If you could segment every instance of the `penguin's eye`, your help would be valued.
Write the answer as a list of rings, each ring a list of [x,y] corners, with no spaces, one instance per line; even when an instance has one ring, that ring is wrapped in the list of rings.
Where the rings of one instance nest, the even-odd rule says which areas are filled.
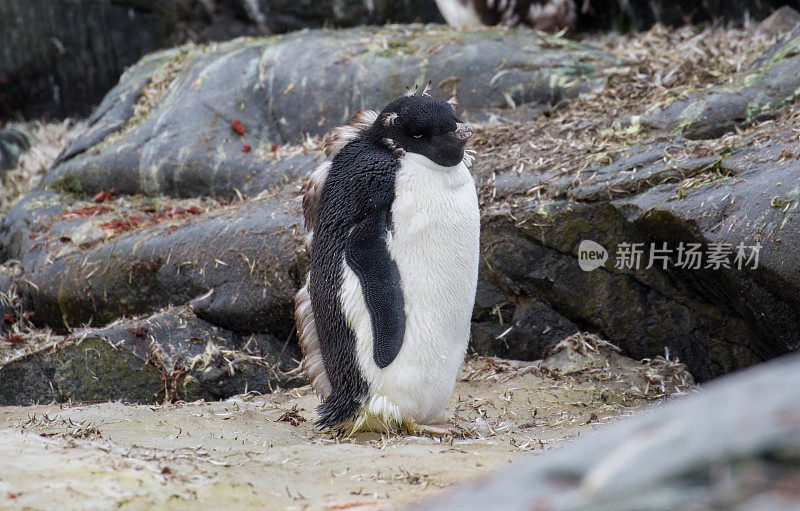
[[[411,136],[414,137],[412,138],[418,139],[423,137],[423,134],[416,134]]]

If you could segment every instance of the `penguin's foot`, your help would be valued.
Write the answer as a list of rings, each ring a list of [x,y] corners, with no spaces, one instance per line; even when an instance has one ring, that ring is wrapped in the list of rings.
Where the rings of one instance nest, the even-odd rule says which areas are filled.
[[[337,429],[339,435],[349,437],[361,432],[371,432],[392,435],[425,436],[439,439],[455,437],[461,438],[465,436],[464,431],[454,425],[448,423],[443,420],[426,424],[418,424],[410,418],[404,418],[401,411],[387,396],[372,396],[352,419],[340,425]]]
[[[365,412],[358,415],[353,422],[349,436],[361,432],[372,432],[390,434],[395,434],[402,433],[409,429],[409,424],[413,424],[408,419],[398,420],[393,417],[389,417],[382,415],[376,415],[369,412]]]
[[[406,434],[414,424],[408,419],[404,419],[396,406],[384,396],[377,396],[372,398],[368,404],[362,407],[354,418],[346,427],[347,432],[345,436],[351,436],[359,432],[372,432],[388,434]]]
[[[443,439],[441,438],[458,437],[463,436],[463,434],[458,428],[443,421],[430,424],[412,424],[415,430],[411,433],[420,436],[425,436]]]
[[[456,426],[451,425],[443,421],[429,424],[419,424],[408,418],[398,420],[392,416],[379,415],[364,409],[351,421],[341,426],[338,431],[340,436],[351,437],[357,433],[370,432],[392,435],[422,436],[440,439],[464,437],[464,432]]]

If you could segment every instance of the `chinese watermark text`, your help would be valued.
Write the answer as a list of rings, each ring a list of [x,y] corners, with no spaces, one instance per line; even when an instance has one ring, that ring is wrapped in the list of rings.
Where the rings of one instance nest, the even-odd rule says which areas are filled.
[[[757,242],[753,245],[721,243],[710,243],[705,245],[698,243],[680,243],[671,245],[665,242],[657,243],[634,243],[624,242],[617,245],[613,259],[615,268],[621,270],[634,270],[655,268],[665,270],[669,268],[690,270],[751,269],[758,269],[761,244]],[[578,247],[578,258],[580,267],[585,271],[591,271],[604,265],[609,258],[609,251],[601,245],[591,240],[583,240]]]

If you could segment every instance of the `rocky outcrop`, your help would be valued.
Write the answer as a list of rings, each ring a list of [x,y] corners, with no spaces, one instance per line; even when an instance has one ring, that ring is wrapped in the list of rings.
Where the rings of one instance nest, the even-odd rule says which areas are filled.
[[[800,236],[793,219],[797,205],[799,163],[795,152],[797,116],[786,111],[795,98],[788,90],[749,76],[799,76],[795,31],[777,44],[751,68],[732,78],[734,84],[750,80],[752,97],[773,97],[759,106],[759,119],[783,117],[722,141],[695,143],[677,125],[654,125],[645,135],[636,115],[627,130],[638,133],[639,142],[595,162],[587,161],[578,172],[547,168],[519,175],[513,168],[491,176],[492,198],[484,209],[483,293],[479,293],[476,340],[492,353],[511,355],[507,346],[522,346],[521,353],[537,358],[542,348],[581,328],[597,331],[636,358],[648,357],[667,349],[688,365],[693,375],[703,381],[800,348],[800,303],[797,299],[799,262],[795,248]],[[708,136],[725,133],[738,125],[729,110],[716,103],[698,109],[702,114],[694,126],[704,125]],[[584,239],[601,245],[608,258],[593,271],[583,271],[577,260]],[[679,248],[695,244],[704,259],[698,266],[681,264]],[[717,93],[718,86],[694,92],[660,111],[669,112],[675,106]],[[624,249],[638,246],[642,258],[636,265],[624,263]],[[711,251],[725,251],[725,265],[710,264],[708,257]],[[666,247],[666,260],[649,261],[649,254]]]
[[[299,199],[300,180],[320,158],[318,136],[362,107],[380,108],[423,73],[433,79],[437,95],[458,91],[464,116],[478,121],[476,174],[482,203],[483,228],[481,278],[474,313],[472,349],[479,353],[527,360],[540,359],[547,349],[577,331],[596,332],[634,358],[678,357],[701,382],[799,348],[797,229],[793,219],[798,203],[798,160],[794,149],[798,119],[792,97],[767,102],[751,126],[718,138],[693,140],[676,127],[644,124],[645,111],[619,119],[580,120],[581,110],[620,96],[614,77],[628,72],[631,66],[598,49],[521,30],[455,31],[414,26],[297,34],[271,39],[246,39],[204,47],[187,46],[149,56],[128,71],[91,119],[87,130],[63,152],[37,188],[13,207],[0,222],[0,255],[8,262],[0,280],[11,319],[3,342],[14,348],[0,369],[0,382],[19,375],[9,367],[52,368],[59,349],[84,356],[79,339],[110,338],[106,328],[117,321],[159,323],[186,309],[201,330],[213,330],[237,361],[256,356],[285,364],[275,379],[230,380],[241,372],[219,373],[215,388],[268,390],[272,384],[293,385],[283,357],[293,349],[292,297],[306,273]],[[200,355],[185,343],[163,351],[176,363],[158,365],[143,348],[124,343],[118,352],[126,367],[160,369]],[[794,66],[793,37],[788,37],[729,81],[737,83],[756,72],[766,77],[775,66]],[[46,350],[25,343],[32,326],[64,336]],[[583,132],[611,132],[601,151],[579,140]],[[92,393],[47,376],[67,396],[82,400]],[[680,264],[689,243],[704,255],[699,267]],[[589,267],[579,258],[587,240],[602,259]],[[638,264],[625,264],[625,247],[643,250]],[[180,394],[180,384],[167,397],[225,395],[227,391]],[[709,264],[713,249],[728,251],[725,263]],[[30,401],[54,399],[53,395],[16,391]],[[257,353],[241,348],[252,335],[261,339]],[[665,248],[668,253],[649,263],[651,248]],[[731,118],[710,117],[724,133]],[[773,93],[767,81],[753,81],[751,87]],[[45,376],[68,373],[37,368]],[[387,74],[398,82],[393,89],[386,85]]]
[[[0,369],[4,389],[0,401],[5,404],[29,404],[34,402],[121,399],[132,401],[218,399],[246,391],[264,392],[300,383],[293,371],[300,356],[293,338],[293,295],[301,280],[306,261],[298,249],[301,244],[300,217],[294,200],[285,196],[260,199],[206,213],[209,204],[169,202],[105,201],[101,203],[64,201],[63,196],[39,190],[28,196],[5,220],[15,220],[22,229],[7,246],[25,254],[15,271],[5,276],[4,287],[17,300],[0,300],[7,322],[4,343],[13,350]],[[33,323],[62,335],[36,336]],[[81,325],[109,326],[81,329]]]
[[[452,494],[415,508],[429,510],[494,509],[501,501],[504,510],[542,509],[559,510],[724,508],[729,509],[781,509],[794,506],[800,497],[797,482],[800,478],[800,405],[799,355],[794,355],[709,384],[701,393],[677,400],[641,416],[620,422],[574,441],[555,451],[538,455],[473,486],[455,490]]]
[[[88,128],[61,153],[38,187],[22,199],[0,221],[0,256],[14,263],[0,283],[16,300],[5,300],[12,322],[4,340],[14,350],[0,370],[0,382],[10,382],[0,400],[10,403],[121,398],[136,401],[225,397],[247,389],[265,392],[276,385],[295,385],[295,374],[286,374],[298,356],[293,334],[293,297],[307,271],[298,193],[300,181],[320,159],[319,136],[360,108],[388,103],[424,75],[433,79],[441,94],[458,92],[461,104],[475,113],[523,102],[547,108],[575,97],[598,79],[600,69],[617,63],[610,54],[563,39],[521,31],[496,30],[457,32],[444,28],[414,26],[304,33],[269,39],[246,39],[202,47],[189,46],[150,55],[127,72],[90,119]],[[188,369],[207,344],[186,341],[186,323],[213,339],[214,345],[244,366],[208,374]],[[69,380],[73,360],[81,360],[111,385],[101,389],[79,374]],[[52,329],[58,337],[44,342],[27,342],[30,327]],[[147,340],[124,335],[146,322]],[[503,55],[515,55],[497,69]],[[280,362],[280,371],[264,370]]]
[[[174,203],[168,206],[143,203],[129,210],[120,205],[74,205],[61,212],[36,210],[37,217],[53,222],[42,231],[21,232],[22,265],[26,276],[16,284],[26,309],[36,311],[36,322],[63,333],[86,323],[103,325],[120,317],[150,313],[172,304],[191,303],[198,316],[241,333],[271,332],[284,338],[290,335],[292,327],[293,295],[302,279],[302,262],[297,250],[303,235],[294,200],[283,197],[261,199],[207,213],[197,205]],[[27,199],[31,201],[61,200],[59,196],[40,192]]]
[[[227,198],[235,197],[235,190],[250,195],[306,174],[319,156],[295,150],[284,156],[281,146],[301,143],[304,135],[321,135],[344,122],[359,109],[386,104],[425,76],[446,93],[458,92],[461,105],[468,109],[500,107],[510,102],[553,104],[587,89],[598,67],[614,64],[614,59],[608,54],[558,38],[544,38],[526,31],[485,31],[459,32],[443,28],[397,27],[382,29],[359,29],[293,34],[276,39],[252,39],[202,47],[185,47],[151,55],[128,71],[90,119],[90,129],[63,154],[42,182],[49,188],[86,194],[113,187],[118,193],[183,196],[210,195]],[[238,121],[240,134],[231,128],[232,121]]]
[[[102,329],[79,331],[65,338],[30,349],[4,364],[0,373],[0,402],[4,405],[27,405],[51,402],[92,402],[118,400],[143,403],[224,399],[232,395],[253,391],[267,393],[281,387],[293,386],[303,382],[292,372],[299,354],[295,346],[266,334],[242,335],[216,326],[199,318],[189,306],[168,309],[143,319],[118,321]]]

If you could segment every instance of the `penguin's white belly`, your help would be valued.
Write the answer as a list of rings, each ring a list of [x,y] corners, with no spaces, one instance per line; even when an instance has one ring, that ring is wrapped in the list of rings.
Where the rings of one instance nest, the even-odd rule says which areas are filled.
[[[372,413],[397,419],[408,418],[423,422],[435,419],[449,399],[467,349],[478,274],[480,217],[474,181],[463,162],[455,167],[440,167],[421,155],[408,153],[401,160],[395,183],[395,199],[392,206],[393,231],[387,239],[388,249],[399,270],[406,316],[405,332],[402,347],[390,365],[380,370],[374,362],[371,325],[358,278],[344,261],[344,279],[341,294],[344,315],[356,336],[358,366],[370,389],[367,407]]]

